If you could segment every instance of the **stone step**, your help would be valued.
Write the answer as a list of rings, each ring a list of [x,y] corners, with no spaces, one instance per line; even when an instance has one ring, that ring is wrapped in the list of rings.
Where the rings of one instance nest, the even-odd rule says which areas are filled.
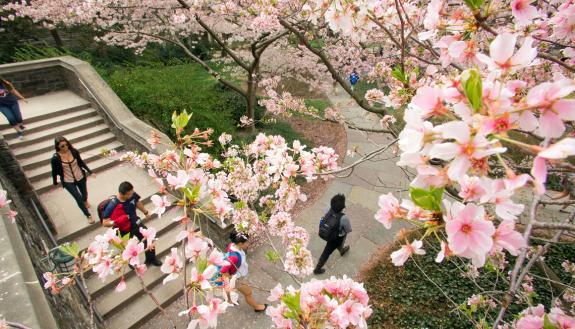
[[[124,307],[140,296],[147,298],[147,296],[142,296],[144,292],[140,284],[137,276],[131,270],[125,274],[125,278],[127,287],[125,291],[118,293],[114,291],[121,277],[120,275],[115,275],[104,282],[95,275],[92,275],[87,281],[88,288],[93,297],[97,298],[96,301],[97,308],[105,318],[110,318]],[[172,210],[173,214],[168,221],[171,222],[160,231],[159,227],[155,226],[153,222],[149,224],[158,230],[158,239],[156,248],[157,258],[162,259],[170,253],[171,248],[178,246],[180,244],[175,239],[180,230],[175,227],[179,224],[171,220],[181,209],[175,208]],[[167,275],[160,271],[159,267],[150,266],[144,277],[144,281],[148,289],[152,289],[155,285],[160,284]]]
[[[52,177],[52,171],[50,162],[45,164],[29,170],[25,170],[25,173],[31,183],[35,182],[47,177]],[[102,158],[101,154],[100,149],[95,149],[91,152],[81,154],[82,158],[87,165],[91,169],[90,163]],[[122,149],[123,145],[119,142],[116,141],[105,146],[109,150],[114,149],[118,151]]]
[[[139,298],[128,304],[121,311],[111,318],[107,320],[107,328],[122,329],[126,329],[139,328],[143,323],[147,321],[159,312],[154,302],[147,295],[143,295]],[[182,295],[182,286],[176,282],[171,282],[166,285],[157,285],[150,291],[156,298],[161,306],[165,307],[170,304]]]
[[[119,144],[114,134],[110,133],[106,133],[73,144],[74,147],[83,154],[89,153],[93,153],[102,149],[110,149],[115,148],[114,144]],[[54,153],[54,147],[40,154],[35,155],[19,159],[19,162],[24,170],[28,170],[39,167],[46,164],[49,164]]]
[[[28,98],[27,102],[19,102],[23,120],[25,125],[51,118],[51,117],[58,116],[84,109],[89,108],[91,103],[70,91],[60,91],[30,98]],[[11,127],[3,117],[0,126],[0,131]]]
[[[64,124],[76,122],[82,119],[98,115],[98,111],[93,108],[89,107],[90,108],[75,110],[71,112],[62,112],[62,111],[54,113],[54,115],[46,119],[24,124],[26,127],[25,134],[28,135],[37,132],[56,127]],[[4,138],[9,139],[16,137],[16,131],[12,128],[7,128],[0,131]]]
[[[53,138],[49,140],[40,141],[32,145],[28,145],[22,146],[17,144],[10,146],[13,153],[18,160],[47,152],[55,153],[54,143]],[[110,135],[115,136],[110,133],[109,127],[104,123],[103,123],[86,129],[66,134],[65,137],[69,140],[72,145],[76,146],[79,142],[86,141],[86,142],[90,139],[105,135],[110,136]]]
[[[97,173],[117,165],[120,163],[119,161],[101,157],[97,157],[95,160],[87,162],[87,164],[94,173]],[[50,175],[39,180],[32,182],[33,187],[38,194],[43,193],[48,191],[52,188],[53,182],[52,178],[50,173]]]
[[[69,123],[28,134],[24,133],[24,139],[20,140],[16,138],[6,139],[7,142],[12,149],[24,146],[37,144],[39,142],[51,140],[59,136],[65,136],[71,133],[81,131],[104,123],[103,118],[99,116],[94,116],[88,118],[82,119],[75,122]]]

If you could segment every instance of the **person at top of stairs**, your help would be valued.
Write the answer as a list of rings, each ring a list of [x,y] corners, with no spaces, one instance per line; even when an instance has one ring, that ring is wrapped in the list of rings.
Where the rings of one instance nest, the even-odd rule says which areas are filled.
[[[16,131],[17,137],[22,140],[23,136],[23,130],[26,128],[23,124],[22,116],[20,110],[18,100],[24,100],[25,102],[25,97],[20,94],[14,87],[12,83],[0,77],[0,111],[7,119],[9,123]]]
[[[86,172],[93,173],[82,159],[79,151],[75,149],[67,139],[63,137],[57,137],[54,142],[56,151],[52,157],[51,162],[53,182],[54,187],[58,184],[57,180],[59,176],[63,187],[71,194],[84,214],[87,218],[89,223],[92,224],[96,221],[92,217],[88,209],[91,205],[88,203],[87,180]]]
[[[162,263],[156,256],[153,244],[148,249],[148,244],[145,240],[140,228],[148,229],[141,222],[137,215],[136,209],[138,209],[148,218],[150,218],[150,214],[141,201],[140,195],[134,191],[133,185],[129,182],[122,182],[118,188],[118,194],[115,199],[110,201],[102,213],[103,223],[104,226],[113,226],[119,229],[122,236],[127,234],[131,237],[137,237],[140,241],[144,240],[145,254],[145,265],[161,266]]]

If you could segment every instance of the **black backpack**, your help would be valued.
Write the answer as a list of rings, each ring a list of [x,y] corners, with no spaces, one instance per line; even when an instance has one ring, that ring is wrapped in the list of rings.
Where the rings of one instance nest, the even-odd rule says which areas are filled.
[[[329,242],[334,240],[339,237],[340,225],[341,217],[345,214],[341,213],[335,213],[330,210],[320,219],[319,228],[319,236],[324,240]]]
[[[110,202],[114,202],[114,204],[118,204],[118,200],[116,196],[114,195],[112,195],[99,203],[97,207],[97,211],[100,222],[102,223],[104,218],[103,217],[103,213],[107,207]]]

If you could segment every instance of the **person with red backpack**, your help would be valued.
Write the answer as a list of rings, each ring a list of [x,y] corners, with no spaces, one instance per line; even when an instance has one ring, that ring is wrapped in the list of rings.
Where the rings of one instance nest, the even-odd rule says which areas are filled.
[[[313,272],[314,274],[319,275],[325,273],[325,269],[323,267],[335,249],[339,250],[341,256],[344,256],[349,250],[351,246],[345,246],[346,235],[352,231],[352,230],[349,218],[342,212],[345,207],[345,196],[342,194],[338,194],[331,198],[331,206],[329,211],[324,215],[320,221],[319,232],[319,236],[323,239],[327,241],[326,245]]]
[[[101,202],[98,207],[98,214],[101,220],[103,226],[112,226],[119,229],[122,236],[127,234],[131,237],[137,237],[141,242],[144,238],[139,228],[148,228],[143,225],[137,215],[137,209],[144,213],[146,220],[150,218],[149,213],[140,200],[141,197],[134,191],[133,185],[129,182],[122,182],[119,186],[118,190],[119,194]],[[146,249],[145,256],[145,265],[161,266],[162,262],[157,258],[153,247],[147,249],[147,241],[144,240],[144,245]]]
[[[253,308],[255,312],[264,312],[267,308],[268,304],[258,304],[254,298],[252,288],[247,283],[246,278],[248,274],[248,266],[244,250],[249,247],[249,236],[245,233],[234,230],[230,234],[231,243],[227,247],[226,259],[230,264],[221,267],[219,272],[223,275],[237,276],[236,285],[237,289],[243,294],[247,303]]]

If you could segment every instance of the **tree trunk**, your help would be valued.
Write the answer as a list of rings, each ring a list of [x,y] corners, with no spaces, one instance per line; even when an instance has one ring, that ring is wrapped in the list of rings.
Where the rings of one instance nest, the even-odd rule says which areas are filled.
[[[64,49],[64,45],[62,40],[57,30],[58,29],[50,29],[50,32],[52,36],[56,46],[58,49],[63,51]]]
[[[253,121],[252,123],[244,128],[246,132],[251,133],[255,133],[255,108],[257,100],[256,96],[257,86],[257,70],[258,66],[256,63],[250,71],[248,71],[247,92],[246,98],[247,100],[247,107],[246,116]]]

